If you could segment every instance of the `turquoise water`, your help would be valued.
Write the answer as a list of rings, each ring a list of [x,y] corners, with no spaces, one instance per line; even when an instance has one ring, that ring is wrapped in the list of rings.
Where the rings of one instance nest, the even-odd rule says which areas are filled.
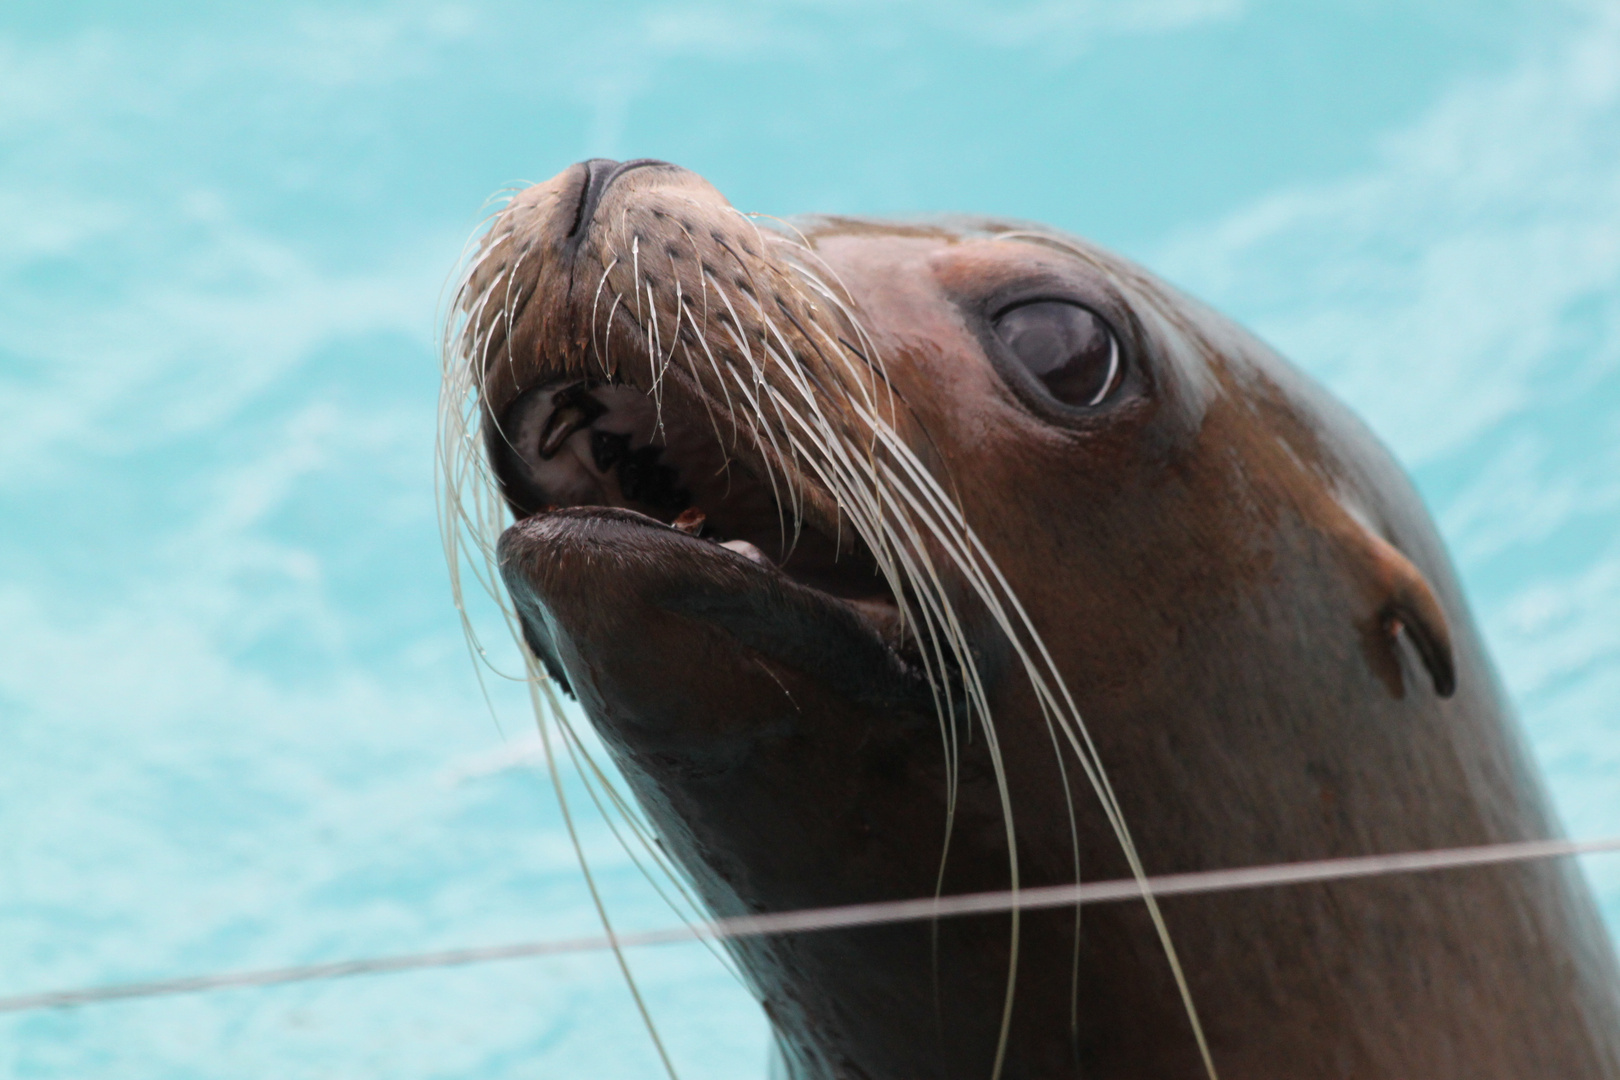
[[[435,310],[444,278],[488,193],[590,156],[667,158],[700,170],[744,209],[776,213],[977,211],[1047,220],[1125,251],[1250,324],[1350,401],[1398,452],[1432,504],[1572,834],[1620,834],[1620,22],[1613,4],[1258,0],[788,0],[663,3],[138,4],[60,0],[0,9],[0,994],[590,932],[595,920],[517,696],[497,683],[492,720],[463,647],[439,556],[431,493]],[[0,1016],[0,1076],[65,1078],[650,1077],[659,1066],[610,958],[590,956]],[[670,948],[632,957],[683,1078],[760,1077],[765,1027],[749,997],[702,951]],[[623,927],[668,920],[599,824],[583,835]],[[1588,863],[1611,920],[1620,925],[1620,859]]]

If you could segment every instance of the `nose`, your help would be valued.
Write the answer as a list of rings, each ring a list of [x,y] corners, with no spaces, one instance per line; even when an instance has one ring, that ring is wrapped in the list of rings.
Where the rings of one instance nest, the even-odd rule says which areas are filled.
[[[579,167],[585,171],[573,224],[567,236],[569,240],[575,239],[592,219],[603,195],[611,184],[621,176],[636,169],[652,166],[673,167],[670,163],[656,159],[641,159],[619,162],[603,158],[594,158],[581,163]]]

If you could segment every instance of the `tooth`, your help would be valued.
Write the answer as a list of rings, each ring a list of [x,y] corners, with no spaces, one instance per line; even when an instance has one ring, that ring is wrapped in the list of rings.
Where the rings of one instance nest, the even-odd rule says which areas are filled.
[[[581,428],[589,426],[608,411],[607,407],[590,395],[590,384],[582,382],[567,386],[552,395],[553,410],[541,434],[538,453],[542,460],[548,460],[556,454],[568,437]]]
[[[726,541],[719,545],[763,566],[772,566],[771,562],[759,548],[748,541],[739,539]]]
[[[671,523],[673,528],[688,535],[695,536],[699,535],[706,518],[704,512],[694,506],[681,512]]]
[[[564,442],[574,433],[584,427],[588,426],[591,420],[585,410],[574,404],[560,405],[553,410],[542,433],[539,446],[539,457],[543,460],[549,460],[560,450]]]

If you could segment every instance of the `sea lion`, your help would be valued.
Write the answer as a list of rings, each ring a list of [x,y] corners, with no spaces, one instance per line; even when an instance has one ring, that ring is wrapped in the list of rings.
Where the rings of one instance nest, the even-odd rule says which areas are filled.
[[[465,393],[511,517],[494,554],[530,650],[592,720],[669,852],[716,915],[1537,838],[1555,828],[1436,532],[1399,466],[1356,419],[1258,340],[1121,258],[1047,228],[980,220],[901,225],[826,216],[770,228],[740,214],[696,174],[663,162],[591,160],[517,194],[494,219],[463,276],[449,341],[452,415]],[[798,1080],[1022,1077],[1620,1078],[1620,979],[1602,926],[1576,868],[1545,863],[1061,911],[977,917],[740,941],[732,947],[772,1023],[786,1071]]]

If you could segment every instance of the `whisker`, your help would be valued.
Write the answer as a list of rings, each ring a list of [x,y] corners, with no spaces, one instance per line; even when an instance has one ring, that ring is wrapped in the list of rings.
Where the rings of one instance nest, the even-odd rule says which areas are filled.
[[[601,295],[613,270],[619,263],[619,257],[615,254],[610,262],[605,268],[593,295],[591,311],[591,342],[598,362],[606,375],[607,371],[605,359],[606,349],[605,343],[599,346],[597,334],[597,316]],[[609,317],[609,332],[611,332],[611,311]]]

